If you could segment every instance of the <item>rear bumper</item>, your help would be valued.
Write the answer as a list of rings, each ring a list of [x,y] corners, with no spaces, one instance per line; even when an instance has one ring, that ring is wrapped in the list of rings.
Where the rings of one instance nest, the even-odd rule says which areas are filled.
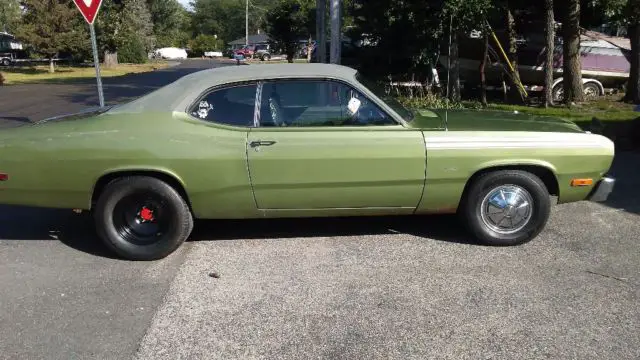
[[[598,182],[593,190],[588,197],[588,200],[596,202],[602,202],[606,201],[608,197],[613,190],[615,183],[615,179],[609,176],[605,176]]]

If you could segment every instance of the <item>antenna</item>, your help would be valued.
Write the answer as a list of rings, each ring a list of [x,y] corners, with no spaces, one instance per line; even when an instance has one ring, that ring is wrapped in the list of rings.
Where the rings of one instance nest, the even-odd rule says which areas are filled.
[[[445,110],[445,131],[448,131],[448,121],[449,99],[449,90],[451,85],[450,80],[451,58],[452,31],[452,25],[453,13],[450,16],[449,36],[448,51],[448,55],[447,59],[448,63],[447,70],[447,82],[446,97],[445,101],[446,105]]]

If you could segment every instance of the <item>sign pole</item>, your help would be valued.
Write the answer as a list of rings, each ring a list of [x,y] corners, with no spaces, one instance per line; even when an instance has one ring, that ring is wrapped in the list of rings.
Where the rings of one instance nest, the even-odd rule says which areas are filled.
[[[92,47],[94,60],[94,63],[96,74],[97,83],[100,108],[105,106],[104,102],[104,98],[101,77],[99,63],[99,59],[97,49],[97,44],[94,26],[94,24],[90,22],[90,31]]]
[[[97,16],[103,0],[73,0],[76,6],[85,20],[89,24],[90,30],[91,42],[92,46],[98,91],[99,99],[99,103],[101,108],[105,106],[99,63],[97,48],[97,44],[94,26],[94,22]]]

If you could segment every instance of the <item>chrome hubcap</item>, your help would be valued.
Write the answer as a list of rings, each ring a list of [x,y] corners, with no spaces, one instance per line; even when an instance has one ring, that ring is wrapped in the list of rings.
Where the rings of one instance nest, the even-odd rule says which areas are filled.
[[[485,225],[495,232],[503,234],[511,234],[519,231],[527,225],[532,216],[532,208],[533,200],[530,194],[524,188],[514,185],[502,185],[492,190],[486,195],[481,204],[481,218]]]

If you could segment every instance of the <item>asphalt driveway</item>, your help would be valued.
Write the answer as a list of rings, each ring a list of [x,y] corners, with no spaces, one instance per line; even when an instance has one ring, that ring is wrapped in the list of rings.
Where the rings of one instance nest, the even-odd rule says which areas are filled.
[[[95,79],[67,84],[31,84],[0,87],[0,128],[21,125],[21,123],[38,121],[44,118],[99,105],[97,89]],[[103,89],[106,104],[113,104],[135,98],[176,80],[184,75],[209,68],[223,66],[237,66],[226,62],[224,63],[214,60],[208,59],[206,60],[189,60],[182,63],[173,64],[168,68],[158,70],[151,72],[103,78]]]
[[[0,358],[59,359],[117,358],[162,359],[346,358],[351,359],[391,358],[400,359],[531,359],[640,359],[640,245],[640,153],[619,153],[612,172],[619,180],[614,194],[606,205],[586,202],[555,206],[548,228],[535,241],[522,246],[506,248],[476,246],[451,216],[345,219],[226,221],[198,222],[191,240],[181,250],[160,262],[140,263],[112,259],[96,239],[89,217],[68,212],[0,206]],[[5,127],[96,104],[93,86],[76,84],[57,87],[6,87],[0,100],[0,116]],[[211,61],[193,61],[176,67],[106,85],[107,99],[137,95],[190,71],[216,65]],[[28,93],[40,101],[23,98]]]

